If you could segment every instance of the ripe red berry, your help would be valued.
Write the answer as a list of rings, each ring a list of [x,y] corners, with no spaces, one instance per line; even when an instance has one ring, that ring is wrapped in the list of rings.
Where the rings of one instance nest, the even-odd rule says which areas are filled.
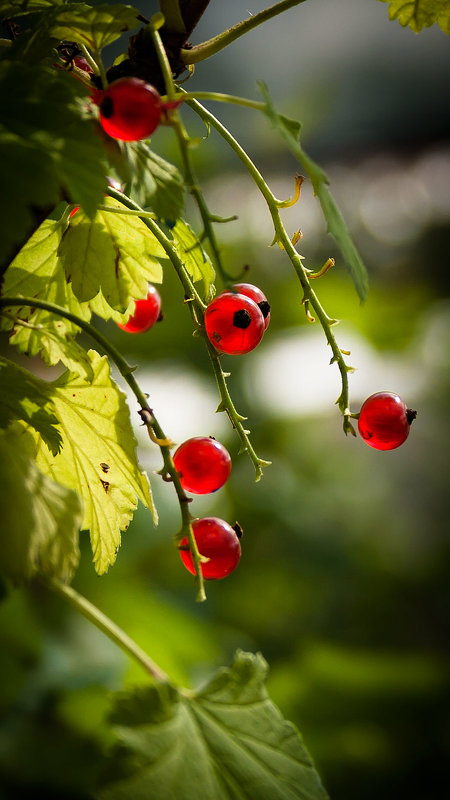
[[[100,111],[100,122],[105,132],[113,138],[128,141],[134,141],[146,138],[151,135],[159,125],[164,108],[160,95],[154,87],[140,79],[132,77],[125,77],[111,83],[106,89],[95,92],[93,98]]]
[[[116,323],[121,329],[129,333],[141,333],[148,330],[160,319],[161,313],[161,298],[157,289],[153,286],[149,286],[147,297],[144,299],[136,300],[135,305],[135,311],[125,324]]]
[[[89,74],[94,73],[91,67],[87,61],[83,56],[78,55],[73,58],[73,64],[79,69]]]
[[[264,317],[258,305],[250,298],[238,293],[224,292],[214,299],[208,306],[205,313],[205,324],[207,336],[216,349],[223,353],[232,354],[244,354],[255,348],[261,340],[264,333]]]
[[[178,447],[173,456],[174,465],[180,477],[180,483],[185,491],[196,494],[206,494],[216,491],[226,483],[231,471],[231,459],[229,453],[223,445],[212,437],[194,437],[187,440]]]
[[[223,578],[230,574],[238,565],[241,555],[241,548],[239,538],[241,534],[240,528],[236,526],[239,534],[224,520],[214,517],[208,517],[196,520],[192,523],[193,533],[200,554],[210,560],[201,564],[201,571],[204,578],[210,580]],[[195,568],[186,536],[179,545],[180,554],[183,562],[188,571],[195,575]]]
[[[366,399],[362,405],[358,421],[358,426],[360,434],[367,444],[377,449],[384,450],[396,449],[408,438],[411,423],[416,418],[416,411],[407,408],[405,403],[397,394],[390,392],[378,392]]]
[[[260,288],[252,284],[246,283],[238,283],[233,285],[232,290],[233,292],[237,292],[251,298],[259,307],[264,317],[264,325],[266,330],[270,321],[270,305],[265,295]]]

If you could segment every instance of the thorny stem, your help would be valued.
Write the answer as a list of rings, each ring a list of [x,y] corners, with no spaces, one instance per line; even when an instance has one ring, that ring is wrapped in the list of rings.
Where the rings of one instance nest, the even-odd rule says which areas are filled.
[[[215,128],[236,154],[247,170],[258,187],[266,202],[271,215],[275,231],[275,241],[281,244],[290,259],[298,277],[303,290],[303,298],[306,308],[310,305],[313,309],[324,331],[328,343],[332,352],[332,361],[337,363],[341,376],[342,390],[337,402],[344,418],[344,433],[353,432],[349,419],[350,415],[348,389],[348,374],[349,368],[342,357],[342,353],[331,328],[337,321],[332,319],[327,315],[309,282],[307,271],[303,266],[301,258],[292,243],[281,220],[279,209],[279,203],[269,188],[261,174],[248,155],[224,126],[205,108],[197,100],[186,100],[187,104],[197,112],[201,119]]]
[[[194,64],[199,62],[215,54],[249,31],[266,21],[294,6],[298,5],[305,0],[281,0],[281,1],[251,16],[247,19],[240,22],[218,35],[190,49],[181,49],[180,56],[185,65]]]
[[[227,413],[242,443],[242,450],[247,452],[255,468],[256,480],[259,480],[262,474],[262,468],[270,463],[259,458],[250,443],[247,432],[242,425],[242,418],[235,408],[226,384],[226,375],[222,369],[218,353],[206,337],[204,323],[204,312],[205,306],[198,294],[175,247],[155,222],[147,217],[143,217],[143,221],[153,233],[165,250],[177,273],[183,286],[198,332],[204,336],[213,368],[221,400],[218,408]],[[128,208],[139,211],[139,206],[130,199],[116,190],[110,187],[107,194],[118,200]]]
[[[138,384],[133,374],[134,370],[107,338],[92,325],[64,308],[52,303],[34,298],[18,297],[1,297],[0,302],[0,309],[16,306],[20,307],[25,306],[47,310],[74,323],[100,345],[114,363],[135,396],[140,406],[140,415],[149,432],[150,438],[158,444],[163,460],[165,473],[169,474],[174,486],[179,502],[182,521],[182,526],[178,536],[179,540],[187,535],[196,571],[197,601],[205,600],[206,596],[201,568],[202,559],[197,547],[193,534],[189,509],[189,500],[182,487],[170,453],[170,447],[171,443],[164,433],[147,401],[147,397]]]
[[[232,280],[223,267],[220,251],[212,223],[213,217],[210,213],[195,174],[190,152],[190,139],[178,110],[176,108],[171,115],[170,120],[176,136],[182,159],[185,185],[196,203],[204,226],[204,234],[209,241],[215,267],[226,285],[230,284]],[[165,50],[160,36],[157,30],[152,27],[152,37],[158,57],[162,73],[164,77],[167,95],[169,100],[176,97],[176,89]]]
[[[104,633],[128,655],[143,667],[145,671],[158,681],[163,682],[169,682],[169,677],[161,669],[138,644],[106,615],[86,598],[71,587],[55,579],[50,579],[45,583],[61,596],[74,608]]]

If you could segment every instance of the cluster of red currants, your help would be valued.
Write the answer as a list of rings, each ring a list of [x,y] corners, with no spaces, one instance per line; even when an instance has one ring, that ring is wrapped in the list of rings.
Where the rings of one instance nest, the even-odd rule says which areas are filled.
[[[178,447],[173,456],[173,462],[179,476],[180,483],[185,491],[195,494],[206,494],[217,491],[226,483],[231,471],[231,458],[225,447],[213,437],[194,437],[187,440]],[[240,537],[242,533],[239,525],[232,527],[225,521],[216,517],[206,517],[192,521],[193,534],[200,554],[208,560],[201,564],[202,575],[206,579],[221,579],[230,574],[238,565],[241,555]],[[178,546],[184,566],[194,575],[195,568],[187,537],[184,537]]]

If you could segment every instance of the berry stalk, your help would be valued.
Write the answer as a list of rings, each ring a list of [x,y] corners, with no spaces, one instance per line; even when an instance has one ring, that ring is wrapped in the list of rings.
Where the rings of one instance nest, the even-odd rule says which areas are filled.
[[[279,206],[280,202],[275,197],[252,160],[233,136],[217,118],[196,100],[186,100],[187,104],[198,114],[203,121],[215,128],[236,154],[243,164],[258,187],[265,200],[272,218],[275,234],[275,241],[279,243],[285,251],[291,262],[298,277],[303,290],[303,299],[306,309],[311,305],[324,331],[328,343],[332,351],[332,362],[336,362],[340,371],[342,388],[337,403],[344,419],[343,426],[345,434],[354,432],[350,419],[348,379],[348,372],[353,369],[346,364],[331,327],[338,322],[327,315],[309,281],[308,274],[302,263],[302,261],[286,231],[280,216]]]

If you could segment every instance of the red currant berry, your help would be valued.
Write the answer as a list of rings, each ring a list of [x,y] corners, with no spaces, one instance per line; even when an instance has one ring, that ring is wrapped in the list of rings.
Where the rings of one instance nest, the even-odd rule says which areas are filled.
[[[121,78],[109,85],[105,90],[97,91],[94,95],[94,102],[99,106],[100,114],[100,122],[105,132],[113,138],[128,141],[134,141],[146,138],[151,135],[159,125],[164,108],[159,94],[155,88],[141,79],[132,77],[130,78]]]
[[[360,434],[367,444],[377,449],[384,450],[390,450],[399,447],[408,437],[411,423],[416,418],[416,411],[407,408],[405,403],[397,394],[390,392],[378,392],[366,399],[362,405],[358,421],[358,426]]]
[[[116,323],[121,329],[129,333],[142,333],[150,329],[161,317],[161,298],[157,289],[153,286],[149,286],[147,297],[144,299],[136,300],[135,305],[135,311],[125,324]]]
[[[83,56],[78,55],[73,58],[73,64],[79,69],[89,74],[94,73],[91,67],[87,61]]]
[[[232,290],[233,292],[237,292],[251,298],[259,307],[264,317],[264,325],[266,330],[270,321],[270,305],[261,289],[254,285],[247,283],[238,283],[233,285]]]
[[[196,494],[206,494],[216,491],[224,485],[231,473],[231,459],[229,453],[223,445],[212,437],[194,437],[187,440],[178,447],[173,456],[174,465],[179,475],[181,485],[185,491]]]
[[[230,574],[238,565],[241,555],[241,548],[239,538],[241,534],[240,528],[236,526],[238,533],[228,523],[221,519],[212,516],[196,520],[192,523],[193,533],[200,554],[210,560],[201,564],[201,571],[204,578],[210,580],[223,578]],[[183,562],[188,571],[195,575],[195,568],[186,536],[179,545],[180,554]]]
[[[226,354],[244,354],[254,349],[260,342],[264,333],[264,317],[258,305],[250,298],[238,293],[224,292],[213,300],[208,306],[205,313],[205,323],[207,336],[216,349]]]

